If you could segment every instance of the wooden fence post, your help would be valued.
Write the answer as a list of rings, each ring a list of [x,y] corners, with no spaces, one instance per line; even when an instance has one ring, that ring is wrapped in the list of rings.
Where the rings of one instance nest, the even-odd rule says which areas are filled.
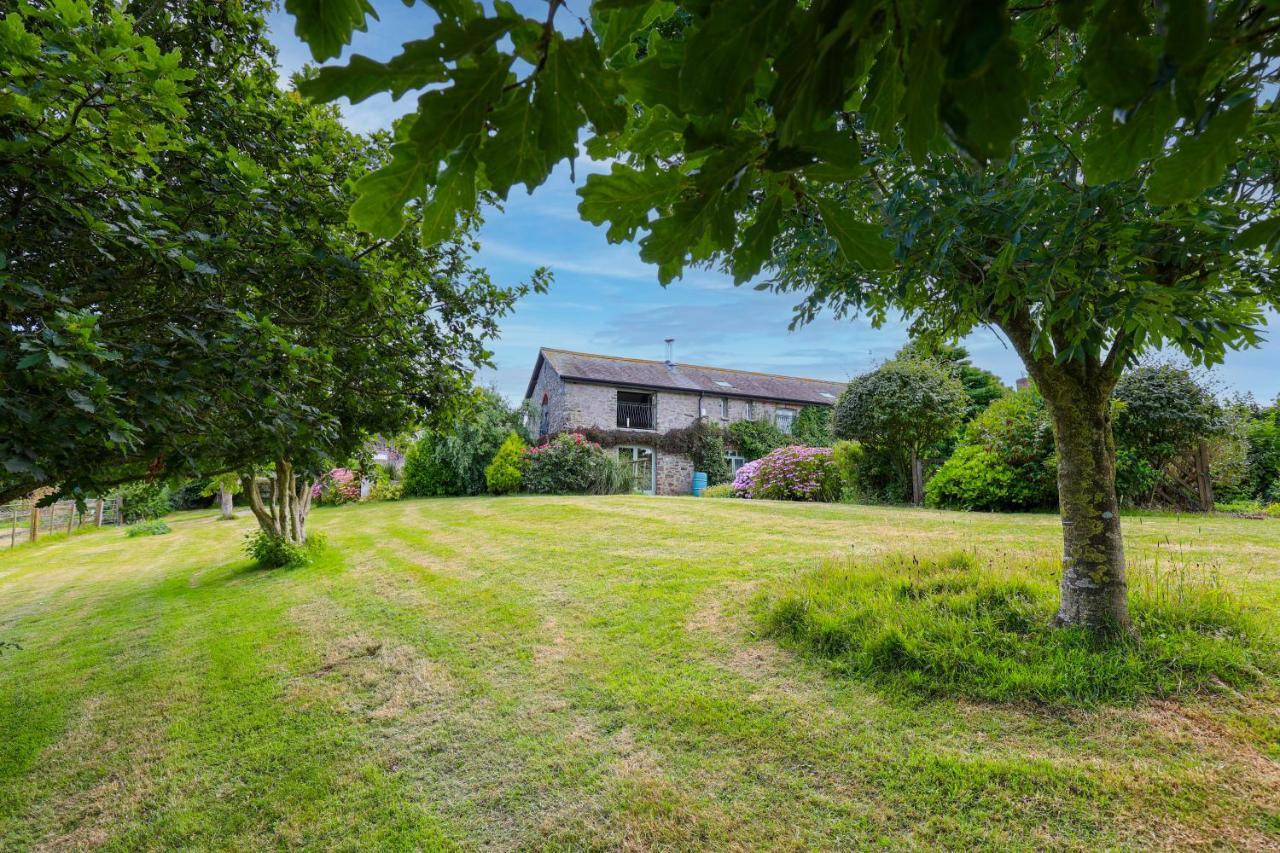
[[[73,532],[75,519],[77,514],[77,508],[74,502],[68,505],[68,517],[67,532],[68,536]]]
[[[923,502],[923,477],[922,462],[913,451],[911,458],[911,473],[912,501],[915,506],[921,506]]]
[[[36,542],[39,534],[39,529],[40,511],[34,499],[31,503],[30,529],[29,542]]]
[[[94,522],[95,526],[100,528],[103,524],[104,506],[104,499],[100,497],[96,500],[94,516]]]
[[[1211,512],[1214,508],[1214,498],[1210,468],[1208,444],[1204,441],[1200,441],[1195,454],[1196,477],[1200,503],[1203,512]]]

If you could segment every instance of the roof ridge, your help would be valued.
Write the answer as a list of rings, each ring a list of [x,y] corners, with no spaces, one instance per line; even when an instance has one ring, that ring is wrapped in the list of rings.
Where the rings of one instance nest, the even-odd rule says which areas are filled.
[[[846,384],[838,380],[828,380],[806,377],[730,368],[718,367],[688,363],[673,362],[673,366],[730,373],[744,374],[779,379],[794,380],[835,385]],[[541,347],[540,352],[548,352],[625,362],[645,364],[666,365],[664,360],[619,356],[547,347]]]

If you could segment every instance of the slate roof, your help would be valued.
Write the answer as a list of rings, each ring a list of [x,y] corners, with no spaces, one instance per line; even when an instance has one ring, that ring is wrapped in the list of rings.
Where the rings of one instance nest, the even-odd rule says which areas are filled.
[[[563,380],[658,390],[671,390],[693,393],[814,405],[834,405],[846,383],[722,368],[584,353],[555,349],[541,348],[526,393],[526,399],[531,396],[544,362],[549,364]]]

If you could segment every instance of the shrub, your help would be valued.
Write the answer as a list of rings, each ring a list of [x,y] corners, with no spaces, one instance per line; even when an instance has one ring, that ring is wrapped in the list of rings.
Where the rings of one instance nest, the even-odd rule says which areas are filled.
[[[793,445],[775,450],[756,462],[744,465],[733,485],[734,492],[743,498],[760,499],[811,501],[831,501],[840,498],[841,480],[830,448],[812,448]],[[749,473],[744,477],[741,472],[749,468]]]
[[[150,519],[128,525],[125,530],[126,536],[129,537],[163,535],[171,532],[171,528],[167,523],[160,519]]]
[[[180,511],[210,507],[212,492],[208,491],[208,481],[195,480],[184,482],[176,488],[170,490],[170,496],[169,501],[171,510]]]
[[[968,510],[999,510],[1013,508],[1016,503],[1015,494],[1019,486],[1017,472],[996,455],[978,445],[959,446],[956,451],[927,482],[925,490],[926,505],[933,507],[947,507]]]
[[[766,632],[788,645],[828,662],[835,672],[866,679],[887,688],[929,695],[955,695],[994,701],[1028,700],[1065,705],[1131,700],[1227,685],[1241,687],[1278,668],[1275,639],[1244,604],[1203,573],[1156,567],[1135,569],[1131,577],[1131,608],[1139,639],[1105,642],[1081,630],[1052,628],[1060,566],[1047,562],[1038,566],[980,565],[972,554],[962,553],[924,561],[899,557],[873,562],[834,561],[807,575],[780,582],[756,600],[756,612]]]
[[[1052,433],[1043,399],[1036,390],[1028,388],[999,398],[968,424],[955,451],[926,484],[925,497],[927,505],[973,510],[1020,510],[1053,507],[1056,503],[1056,466]]]
[[[754,420],[744,420],[731,423],[728,429],[731,442],[740,455],[749,460],[756,460],[776,449],[790,444],[790,438],[773,424],[766,421]]]
[[[732,478],[732,471],[726,457],[725,430],[706,421],[698,421],[694,426],[690,440],[690,455],[695,471],[707,473],[708,485],[716,485],[726,483]]]
[[[307,542],[303,545],[298,545],[272,535],[261,529],[256,529],[245,536],[245,550],[258,566],[265,568],[299,567],[308,564],[324,548],[324,538],[320,534],[314,533],[308,535]]]
[[[450,475],[448,469],[437,457],[436,448],[438,437],[433,434],[428,433],[415,442],[406,453],[403,471],[404,494],[412,496],[423,497],[431,497],[449,494]]]
[[[1276,502],[1268,505],[1263,510],[1263,514],[1270,518],[1280,518],[1280,502]]]
[[[702,496],[710,498],[732,498],[736,497],[732,483],[724,483],[710,486],[703,490]]]
[[[599,444],[588,441],[579,433],[563,433],[538,446],[528,448],[524,451],[525,467],[523,484],[526,491],[539,494],[587,494],[601,488],[604,475],[602,471],[609,458]]]
[[[1155,470],[1161,470],[1179,456],[1195,448],[1199,441],[1220,430],[1222,412],[1204,376],[1171,364],[1145,364],[1126,371],[1115,387],[1113,419],[1117,445],[1132,449]]]
[[[831,424],[831,410],[824,406],[805,406],[799,412],[792,426],[790,439],[793,443],[816,447],[832,447],[834,440]]]
[[[524,410],[511,408],[497,392],[489,389],[477,389],[457,411],[417,442],[411,450],[412,460],[406,456],[404,479],[407,493],[420,496],[457,495],[478,495],[487,492],[486,469],[510,433],[524,434]]]
[[[487,467],[484,474],[488,491],[493,494],[508,494],[519,490],[522,482],[525,462],[524,455],[527,446],[521,437],[514,432],[508,435]]]
[[[338,505],[359,501],[361,497],[361,481],[356,472],[348,468],[333,468],[312,487],[312,500],[322,505]]]
[[[403,481],[393,481],[388,478],[378,478],[371,488],[367,499],[371,501],[399,501],[404,495],[404,486]]]
[[[842,499],[849,500],[855,500],[861,496],[861,492],[858,486],[858,473],[863,463],[865,454],[859,442],[848,440],[836,441],[832,448],[833,460],[840,477],[842,486]]]
[[[169,487],[153,482],[140,481],[121,486],[116,493],[121,499],[123,518],[126,524],[157,518],[168,514],[172,509]]]

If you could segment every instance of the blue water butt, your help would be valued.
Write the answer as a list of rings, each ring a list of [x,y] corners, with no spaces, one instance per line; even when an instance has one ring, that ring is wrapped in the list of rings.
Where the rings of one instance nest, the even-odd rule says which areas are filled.
[[[694,496],[701,496],[703,492],[707,487],[707,474],[704,472],[694,472],[692,482],[692,492]]]

